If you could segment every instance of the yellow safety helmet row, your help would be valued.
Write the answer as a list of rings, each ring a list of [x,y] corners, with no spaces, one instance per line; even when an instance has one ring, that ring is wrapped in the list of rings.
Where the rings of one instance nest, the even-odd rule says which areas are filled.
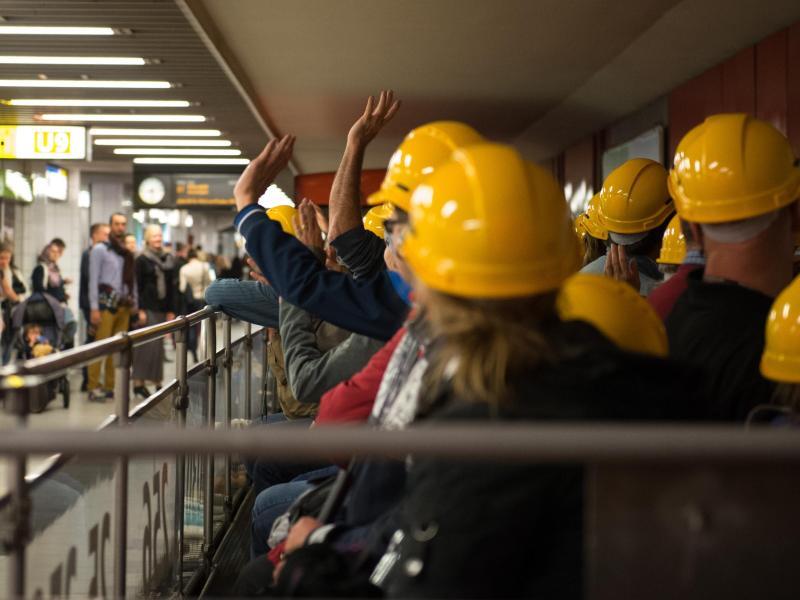
[[[409,211],[411,194],[423,178],[431,173],[439,165],[449,160],[454,150],[460,147],[477,143],[483,140],[482,136],[471,127],[463,123],[452,121],[437,121],[416,128],[409,133],[391,157],[385,178],[379,190],[368,197],[367,201],[369,205],[377,205],[389,203],[407,212]]]
[[[684,220],[699,223],[719,223],[751,218],[777,210],[794,202],[800,195],[800,167],[796,166],[792,148],[786,137],[770,124],[745,114],[719,114],[708,118],[685,135],[677,147],[673,167],[669,175],[669,190],[675,201],[678,212]]]
[[[767,320],[765,336],[765,346],[761,362],[761,373],[767,378],[782,382],[800,384],[800,277],[798,277],[777,297],[772,307]]]
[[[629,351],[664,356],[668,354],[668,343],[666,331],[662,321],[648,302],[629,284],[598,274],[579,273],[566,280],[559,293],[557,307],[561,318],[565,320],[583,320],[592,324],[619,347]]]
[[[385,232],[384,222],[392,216],[394,212],[393,204],[387,203],[375,207],[369,210],[365,215],[363,219],[364,228],[383,240]]]
[[[570,212],[561,188],[552,176],[542,168],[525,160],[509,145],[482,143],[460,148],[453,153],[450,161],[437,167],[414,191],[410,203],[410,226],[402,245],[401,252],[417,278],[430,288],[460,297],[500,299],[533,295],[557,289],[566,278],[581,266],[580,244],[574,233]]]
[[[683,263],[687,252],[687,246],[686,239],[681,227],[680,217],[676,214],[670,221],[664,232],[659,257],[656,261],[661,264],[666,264],[679,265]]]

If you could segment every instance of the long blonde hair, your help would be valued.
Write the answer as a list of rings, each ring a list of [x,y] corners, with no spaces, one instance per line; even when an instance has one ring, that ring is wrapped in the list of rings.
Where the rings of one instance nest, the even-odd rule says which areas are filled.
[[[509,300],[469,300],[442,294],[426,288],[418,294],[418,300],[426,309],[435,346],[428,373],[432,381],[447,381],[459,397],[490,403],[501,402],[507,398],[510,376],[556,361],[556,353],[544,330],[545,325],[556,320],[555,292]]]

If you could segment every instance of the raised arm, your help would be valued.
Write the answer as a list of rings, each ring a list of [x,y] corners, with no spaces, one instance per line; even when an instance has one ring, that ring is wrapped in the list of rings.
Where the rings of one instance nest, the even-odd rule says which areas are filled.
[[[400,101],[394,99],[393,91],[389,90],[380,92],[377,104],[372,96],[368,98],[364,112],[353,125],[348,134],[346,147],[332,185],[329,201],[329,223],[328,240],[334,240],[343,233],[362,226],[360,206],[360,183],[362,167],[365,151],[368,145],[377,135],[386,123],[391,120],[399,108]]]

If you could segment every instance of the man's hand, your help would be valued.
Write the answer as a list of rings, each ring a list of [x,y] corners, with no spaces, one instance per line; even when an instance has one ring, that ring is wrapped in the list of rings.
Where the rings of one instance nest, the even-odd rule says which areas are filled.
[[[169,321],[173,320],[177,317],[176,316],[174,312],[167,312],[166,315],[166,320]]]
[[[101,320],[101,311],[96,309],[90,311],[90,321],[91,325],[96,326],[100,324]]]
[[[251,161],[239,178],[234,188],[237,210],[241,210],[248,205],[255,204],[272,183],[279,172],[287,165],[292,153],[295,139],[293,136],[287,135],[278,140],[271,140],[257,157]]]
[[[250,268],[250,277],[255,280],[261,283],[266,285],[270,285],[269,282],[264,275],[260,272],[259,268],[254,259],[249,257],[245,260]]]
[[[315,212],[317,224],[322,233],[327,234],[329,229],[329,224],[328,219],[320,207],[316,204],[312,202],[311,204]]]
[[[369,96],[363,113],[350,129],[347,140],[348,144],[363,148],[373,140],[386,123],[390,121],[396,113],[400,106],[400,101],[394,99],[393,91],[385,90],[380,93],[376,106],[373,96]]]
[[[323,524],[312,517],[305,516],[300,518],[291,528],[286,539],[285,548],[285,553],[289,553],[301,547],[305,544],[308,537],[312,532]]]
[[[316,249],[324,253],[324,246],[321,233],[313,203],[309,199],[304,199],[299,206],[297,212],[293,218],[293,225],[298,239],[312,251]]]
[[[640,287],[640,278],[636,261],[632,258],[628,259],[624,246],[611,243],[605,262],[605,275],[614,279],[628,283],[639,293]]]
[[[140,309],[138,312],[138,319],[137,324],[140,328],[141,327],[148,323],[147,322],[147,316],[145,311]]]

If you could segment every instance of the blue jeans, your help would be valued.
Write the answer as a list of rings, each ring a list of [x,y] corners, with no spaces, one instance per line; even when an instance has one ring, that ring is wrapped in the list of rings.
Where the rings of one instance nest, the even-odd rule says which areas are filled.
[[[242,281],[235,279],[218,279],[211,283],[204,294],[206,303],[218,308],[232,317],[255,324],[277,329],[279,325],[279,311],[278,296],[272,287],[255,281]]]
[[[288,483],[274,485],[266,489],[257,496],[251,514],[251,558],[265,554],[270,550],[267,541],[274,522],[278,517],[288,510],[292,503],[302,494],[316,485],[308,480],[320,480],[336,474],[338,467],[330,466],[301,474]]]

